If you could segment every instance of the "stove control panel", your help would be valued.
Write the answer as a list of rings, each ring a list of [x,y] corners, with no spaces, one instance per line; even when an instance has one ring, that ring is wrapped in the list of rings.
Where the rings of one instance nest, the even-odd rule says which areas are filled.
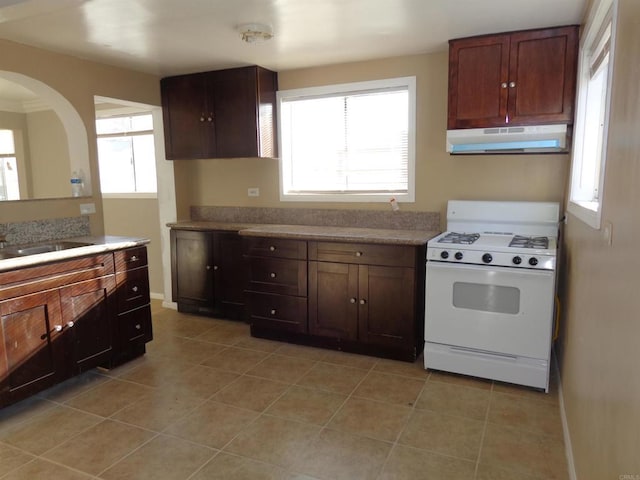
[[[437,261],[451,263],[458,263],[482,265],[546,270],[555,270],[556,264],[556,255],[542,254],[533,251],[532,254],[519,254],[500,252],[487,252],[479,250],[468,250],[460,251],[449,248],[433,247],[429,246],[427,249],[427,261]]]

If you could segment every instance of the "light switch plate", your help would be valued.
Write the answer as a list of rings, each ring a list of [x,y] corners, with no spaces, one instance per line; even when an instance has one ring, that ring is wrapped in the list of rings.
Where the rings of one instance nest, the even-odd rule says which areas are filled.
[[[259,188],[257,187],[251,187],[249,188],[248,189],[248,196],[251,197],[259,197],[260,193],[259,192]]]
[[[84,204],[80,204],[80,211],[81,215],[95,214],[96,210],[95,203],[86,203]]]

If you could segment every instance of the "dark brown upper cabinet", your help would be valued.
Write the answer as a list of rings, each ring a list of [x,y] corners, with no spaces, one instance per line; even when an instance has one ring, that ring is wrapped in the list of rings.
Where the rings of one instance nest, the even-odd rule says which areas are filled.
[[[277,157],[275,115],[277,82],[277,73],[258,66],[245,67],[162,78],[161,88],[166,154],[166,158],[171,160],[184,159],[257,157]]]
[[[573,124],[578,46],[578,26],[567,26],[450,40],[449,63],[448,129],[475,128],[514,125],[552,124]]]

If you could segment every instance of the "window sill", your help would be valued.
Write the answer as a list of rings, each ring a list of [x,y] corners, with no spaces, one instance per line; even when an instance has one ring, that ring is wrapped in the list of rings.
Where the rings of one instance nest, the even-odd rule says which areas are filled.
[[[367,203],[389,203],[393,197],[399,203],[414,203],[415,199],[413,194],[363,194],[288,194],[280,193],[280,201],[291,202],[341,202],[350,203],[354,202]]]
[[[599,202],[591,201],[592,202],[571,200],[568,205],[567,211],[591,227],[599,230],[601,225],[601,210]]]
[[[157,199],[157,193],[151,192],[131,192],[129,193],[102,193],[102,198],[105,199]]]

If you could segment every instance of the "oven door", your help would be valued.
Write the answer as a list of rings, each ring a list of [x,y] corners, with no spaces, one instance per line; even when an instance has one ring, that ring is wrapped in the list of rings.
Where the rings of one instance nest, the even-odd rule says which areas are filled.
[[[426,271],[425,336],[427,342],[538,359],[547,359],[550,351],[553,319],[553,310],[555,286],[555,272],[504,267],[496,267],[436,262],[427,262]]]

